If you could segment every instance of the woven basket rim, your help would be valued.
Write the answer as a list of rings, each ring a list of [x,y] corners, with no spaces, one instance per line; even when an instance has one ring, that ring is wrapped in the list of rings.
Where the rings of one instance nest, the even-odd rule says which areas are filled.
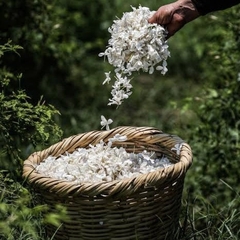
[[[23,176],[29,183],[42,190],[53,192],[62,196],[67,196],[71,195],[73,196],[82,195],[95,196],[99,194],[109,196],[116,194],[131,194],[137,191],[138,187],[149,187],[154,186],[157,181],[158,183],[166,181],[169,177],[174,181],[185,175],[192,163],[192,154],[190,146],[179,137],[175,135],[167,134],[153,127],[141,127],[122,126],[109,130],[96,131],[96,130],[71,136],[41,151],[34,152],[24,161],[23,168]],[[86,182],[79,184],[64,180],[60,180],[45,176],[35,171],[35,164],[45,159],[40,159],[40,155],[49,151],[53,153],[53,149],[59,146],[62,148],[68,143],[74,144],[75,137],[81,141],[82,137],[92,137],[97,135],[95,141],[99,140],[103,136],[112,136],[113,134],[126,131],[127,130],[134,132],[148,134],[151,138],[151,139],[164,137],[167,139],[174,139],[175,142],[182,144],[179,156],[179,162],[175,163],[167,168],[156,169],[155,171],[148,173],[139,175],[135,177],[127,178],[121,180],[107,181],[96,183]],[[177,155],[172,151],[173,154]]]

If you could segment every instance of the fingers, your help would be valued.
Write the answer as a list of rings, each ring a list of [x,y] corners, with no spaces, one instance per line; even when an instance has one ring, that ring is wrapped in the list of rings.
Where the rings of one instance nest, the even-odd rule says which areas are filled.
[[[159,8],[148,21],[150,23],[156,23],[161,25],[165,27],[168,33],[167,38],[171,37],[172,36],[180,29],[185,25],[185,22],[181,14],[177,13],[176,9],[174,8],[172,4],[168,4],[170,5],[166,5]]]
[[[148,22],[152,24],[157,22],[157,21],[155,13],[151,18],[148,19]]]
[[[172,6],[170,5],[166,5],[161,7],[153,14],[154,15],[150,18],[149,18],[148,22],[151,23],[156,23],[161,25],[165,25],[171,22],[172,17],[174,12],[173,10],[174,10]]]
[[[174,9],[172,4],[168,4],[168,5],[163,6],[158,9],[148,21],[150,23],[156,23],[160,25],[164,26],[168,33],[166,38],[168,38],[173,35],[174,35],[175,31],[175,27],[172,23],[173,18],[174,14]]]

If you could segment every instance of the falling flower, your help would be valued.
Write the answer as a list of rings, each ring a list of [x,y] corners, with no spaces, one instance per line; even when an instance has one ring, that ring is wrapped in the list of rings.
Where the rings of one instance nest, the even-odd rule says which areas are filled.
[[[101,122],[100,123],[102,127],[102,130],[105,126],[106,128],[106,130],[110,130],[109,125],[114,121],[112,119],[108,119],[108,121],[102,114],[101,117]]]
[[[130,90],[131,90],[132,86],[129,79],[125,76],[123,76],[119,73],[116,73],[116,77],[115,75],[116,80],[113,85],[112,87],[111,96],[112,94],[112,99],[109,99],[109,101],[108,105],[116,104],[117,105],[121,105],[121,104],[123,100],[128,98],[132,93]]]
[[[103,85],[110,82],[111,80],[111,79],[110,75],[111,71],[107,72],[105,72],[105,77],[106,77],[103,83]]]

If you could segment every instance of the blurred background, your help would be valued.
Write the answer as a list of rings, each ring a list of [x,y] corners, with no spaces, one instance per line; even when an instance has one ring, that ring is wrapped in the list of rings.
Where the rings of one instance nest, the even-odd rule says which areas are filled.
[[[168,60],[168,72],[164,76],[157,72],[152,75],[141,73],[135,74],[132,81],[133,93],[119,108],[107,105],[112,85],[101,85],[105,77],[104,72],[113,71],[112,67],[97,55],[105,50],[109,37],[108,29],[117,17],[121,18],[123,12],[131,11],[130,5],[136,7],[140,5],[148,7],[152,10],[157,10],[160,6],[170,2],[161,0],[144,1],[102,0],[60,0],[56,1],[34,0],[0,2],[0,54],[1,100],[0,127],[2,133],[0,138],[1,150],[1,167],[2,189],[12,189],[12,179],[22,186],[21,172],[23,160],[34,151],[45,148],[65,137],[92,130],[100,130],[100,115],[113,119],[112,128],[120,125],[141,126],[152,126],[181,137],[193,148],[194,162],[186,177],[183,202],[184,210],[183,216],[189,223],[192,238],[184,239],[239,239],[240,209],[239,189],[240,173],[240,147],[239,142],[240,120],[240,100],[239,96],[240,84],[240,7],[236,6],[225,11],[209,14],[190,23],[168,40],[171,56]],[[0,218],[0,237],[1,235],[1,219],[3,224],[9,215],[9,209]],[[9,199],[11,194],[7,190],[3,191],[1,199]],[[9,232],[2,235],[8,240]],[[6,202],[3,209],[8,209]],[[16,195],[22,196],[17,190]]]
[[[107,107],[111,86],[103,86],[102,83],[105,78],[104,72],[112,70],[108,63],[97,55],[104,50],[110,37],[108,30],[116,17],[121,18],[123,12],[131,11],[130,5],[138,7],[140,5],[149,7],[152,11],[168,1],[152,1],[147,5],[143,2],[133,0],[130,4],[119,0],[113,1],[61,1],[49,4],[43,1],[23,1],[26,3],[8,3],[2,4],[2,21],[1,41],[5,42],[11,39],[13,43],[24,47],[19,52],[19,56],[11,54],[5,57],[4,62],[16,73],[22,73],[20,87],[25,90],[33,102],[37,102],[41,96],[48,103],[56,107],[61,113],[60,123],[66,136],[76,133],[100,128],[100,114],[113,118],[115,126],[122,125],[152,125],[167,131],[174,132],[183,125],[188,124],[185,118],[192,118],[193,114],[189,112],[184,116],[184,121],[179,111],[180,107],[183,103],[183,99],[195,94],[202,85],[201,61],[207,61],[202,57],[206,54],[202,40],[209,31],[201,20],[191,24],[169,41],[171,57],[168,61],[169,72],[163,77],[159,72],[153,75],[143,74],[136,74],[133,81],[133,95],[118,110],[115,106]],[[196,28],[200,29],[196,33]]]

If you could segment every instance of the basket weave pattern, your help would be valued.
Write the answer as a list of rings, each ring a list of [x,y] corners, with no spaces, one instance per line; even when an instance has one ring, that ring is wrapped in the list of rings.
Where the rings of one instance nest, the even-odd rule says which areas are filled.
[[[24,161],[23,171],[23,175],[34,188],[36,192],[40,193],[42,200],[52,208],[57,204],[60,203],[66,207],[69,219],[56,232],[56,227],[49,225],[47,227],[47,232],[50,237],[55,233],[54,239],[65,240],[134,240],[138,239],[145,240],[174,239],[174,234],[178,224],[182,193],[185,175],[192,162],[192,154],[190,146],[177,136],[166,134],[154,128],[146,127],[118,127],[108,131],[93,131],[72,136],[61,141],[42,151],[33,153],[28,159]],[[160,157],[164,154],[174,164],[166,168],[163,168],[147,174],[142,174],[137,177],[107,182],[74,184],[70,182],[51,178],[42,175],[35,171],[35,164],[38,164],[50,155],[55,156],[59,156],[67,152],[71,153],[80,147],[87,148],[90,144],[94,145],[102,140],[106,142],[117,133],[127,136],[127,141],[123,142],[114,142],[114,146],[122,146],[129,152],[142,152],[143,150],[154,151]],[[172,149],[176,144],[183,144],[179,156]]]

